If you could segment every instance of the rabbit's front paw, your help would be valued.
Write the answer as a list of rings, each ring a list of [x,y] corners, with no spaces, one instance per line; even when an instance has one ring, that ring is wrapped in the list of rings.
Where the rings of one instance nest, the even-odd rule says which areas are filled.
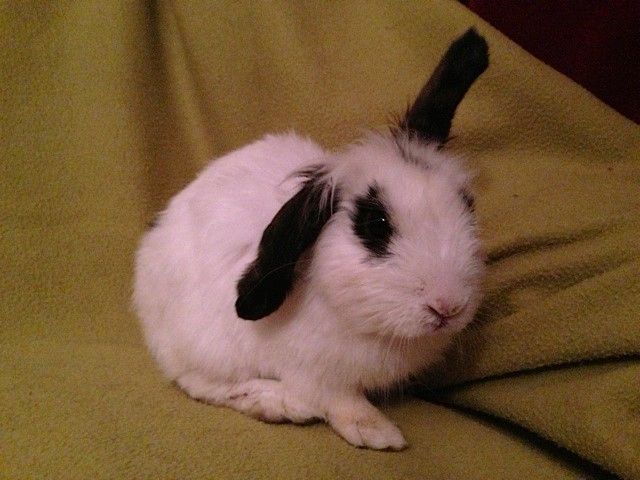
[[[407,443],[398,427],[394,424],[375,408],[366,408],[366,412],[345,412],[335,412],[329,416],[329,423],[339,435],[343,437],[346,441],[355,446],[381,450],[387,449],[394,450],[403,450],[407,445]]]

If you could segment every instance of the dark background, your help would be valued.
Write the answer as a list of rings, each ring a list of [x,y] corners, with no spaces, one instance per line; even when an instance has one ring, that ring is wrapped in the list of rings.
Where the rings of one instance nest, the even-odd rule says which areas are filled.
[[[521,46],[530,53],[583,86],[603,101],[636,123],[640,123],[640,0],[460,0],[466,6]]]

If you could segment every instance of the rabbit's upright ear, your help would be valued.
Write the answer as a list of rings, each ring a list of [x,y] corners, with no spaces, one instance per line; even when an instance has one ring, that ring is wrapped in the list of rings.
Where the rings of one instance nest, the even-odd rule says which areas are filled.
[[[236,314],[241,318],[248,320],[257,320],[267,316],[279,308],[293,287],[295,268],[298,258],[316,239],[338,205],[338,192],[331,181],[320,168],[312,171],[302,172],[307,178],[300,190],[288,201],[281,208],[264,231],[259,245],[257,258],[249,266],[240,279],[237,285],[238,298],[235,303]]]
[[[475,29],[472,28],[452,43],[444,55],[426,84],[422,89],[414,103],[408,110],[405,116],[401,121],[399,127],[410,136],[416,136],[423,140],[443,144],[447,140],[455,110],[473,83],[488,68],[488,47],[484,38],[477,33]]]

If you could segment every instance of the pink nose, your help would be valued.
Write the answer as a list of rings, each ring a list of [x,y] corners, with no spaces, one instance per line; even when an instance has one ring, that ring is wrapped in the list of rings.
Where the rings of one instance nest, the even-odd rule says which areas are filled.
[[[465,305],[462,303],[457,303],[441,299],[436,299],[436,300],[427,305],[428,310],[434,315],[441,319],[447,319],[452,317],[456,315],[461,312]]]

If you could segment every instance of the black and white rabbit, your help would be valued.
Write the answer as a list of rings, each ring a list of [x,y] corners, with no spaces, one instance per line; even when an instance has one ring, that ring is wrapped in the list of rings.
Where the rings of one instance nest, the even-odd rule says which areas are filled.
[[[177,194],[141,243],[136,259],[134,301],[148,346],[164,373],[192,397],[217,405],[227,406],[270,422],[325,420],[350,444],[378,449],[401,449],[407,445],[400,430],[366,399],[367,392],[387,388],[436,362],[456,334],[472,320],[480,298],[483,261],[475,223],[469,175],[458,160],[442,152],[456,108],[475,80],[488,66],[487,42],[472,28],[452,44],[403,120],[387,134],[372,133],[338,152],[329,152],[310,140],[294,134],[271,135],[213,161],[189,186]]]

